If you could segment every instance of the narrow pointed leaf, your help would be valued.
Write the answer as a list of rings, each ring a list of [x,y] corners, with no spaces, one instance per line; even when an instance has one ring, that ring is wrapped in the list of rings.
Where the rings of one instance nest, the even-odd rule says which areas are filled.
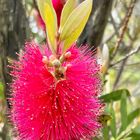
[[[77,40],[80,35],[79,33],[83,32],[80,30],[84,28],[83,24],[84,25],[83,23],[85,22],[84,19],[77,29],[74,30],[69,37],[66,38],[66,40],[64,40],[64,46],[63,50],[64,52]],[[85,17],[85,21],[86,19],[88,17]]]
[[[132,129],[132,131],[129,136],[130,138],[131,136],[131,140],[139,140],[140,138],[140,126],[139,125],[137,126],[136,127]]]
[[[106,140],[109,140],[109,128],[110,127],[106,126],[105,127],[104,126],[102,130],[103,134],[103,138]]]
[[[134,120],[135,119],[140,116],[140,108],[137,108],[137,109],[128,114],[127,119],[127,126],[128,128],[128,124],[129,126]],[[119,134],[121,133],[122,127],[123,126],[121,126]]]
[[[41,16],[43,19],[45,23],[46,27],[47,36],[50,47],[50,48],[54,53],[56,49],[56,41],[57,25],[57,20],[55,11],[52,5],[51,0],[37,0],[38,5]]]
[[[127,97],[131,95],[130,94],[128,90],[126,89],[118,89],[120,90],[113,91],[110,93],[108,93],[104,95],[100,96],[100,100],[101,98],[104,102],[108,103],[106,102],[116,101],[120,100],[122,96],[122,94],[126,93]]]
[[[77,40],[84,28],[86,24],[92,9],[92,0],[85,0],[85,1],[81,3],[78,7],[74,9],[68,18],[65,24],[64,23],[64,27],[60,30],[60,39],[64,44],[63,52],[64,51],[65,51]]]
[[[128,120],[127,125],[128,125],[133,122],[133,120],[140,116],[140,108],[137,108],[137,109],[131,112],[128,116]]]
[[[127,126],[127,95],[125,91],[123,95],[122,93],[121,102],[120,110],[121,114],[121,128],[120,132],[121,132],[125,130]]]
[[[63,27],[67,20],[69,16],[73,10],[76,6],[76,0],[67,0],[66,5],[65,3],[64,7],[62,11],[60,25],[60,31],[62,27]]]
[[[111,132],[113,137],[116,138],[116,129],[117,131],[116,126],[116,119],[115,112],[113,107],[113,103],[111,103],[110,106],[110,113],[112,117],[110,124],[110,126]]]

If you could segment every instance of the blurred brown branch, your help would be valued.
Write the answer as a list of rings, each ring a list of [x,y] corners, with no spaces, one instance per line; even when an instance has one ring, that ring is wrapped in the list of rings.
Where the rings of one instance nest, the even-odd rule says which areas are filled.
[[[122,25],[120,33],[116,44],[114,48],[113,55],[112,53],[112,58],[114,58],[122,41],[123,39],[123,37],[127,28],[128,23],[132,14],[135,4],[137,0],[131,0],[131,2],[125,17],[124,20],[123,25]]]
[[[139,52],[140,50],[140,46],[138,46],[138,47],[130,52],[131,53],[126,54],[126,56],[125,56],[121,59],[114,63],[110,65],[111,67],[119,63],[120,63],[131,56]]]

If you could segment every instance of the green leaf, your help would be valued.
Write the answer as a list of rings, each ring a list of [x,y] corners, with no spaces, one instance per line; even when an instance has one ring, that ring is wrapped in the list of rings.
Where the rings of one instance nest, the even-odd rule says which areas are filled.
[[[125,130],[127,127],[127,95],[125,91],[122,91],[125,93],[122,94],[121,101],[120,111],[121,113],[121,128],[120,132]]]
[[[106,126],[105,127],[104,126],[102,130],[103,134],[103,138],[106,140],[109,140],[109,128],[110,127]]]
[[[85,0],[85,1],[81,3],[78,7],[74,9],[68,18],[62,29],[60,31],[60,41],[62,41],[64,45],[63,50],[63,52],[67,50],[78,38],[83,30],[86,24],[92,9],[92,0]]]
[[[76,6],[76,2],[77,4],[76,0],[67,0],[67,1],[62,10],[61,18],[60,25],[60,31],[62,27],[63,27],[67,20],[69,16],[73,10]]]
[[[132,140],[139,140],[140,138],[140,126],[136,126],[133,130],[132,128],[132,131],[129,136],[130,138],[131,136]]]
[[[140,116],[140,108],[137,108],[137,109],[131,112],[128,116],[128,120],[127,125],[128,125],[133,122],[133,120],[139,116]]]
[[[110,111],[112,118],[110,123],[110,127],[111,131],[113,137],[116,138],[116,129],[117,131],[116,126],[116,119],[115,112],[113,108],[113,103],[111,103],[110,106]]]
[[[122,95],[122,94],[126,93],[127,97],[131,95],[130,94],[128,90],[126,89],[121,89],[119,90],[113,91],[110,93],[108,93],[104,95],[100,96],[100,99],[104,101],[106,103],[113,101],[117,101],[121,99]]]
[[[140,134],[140,125],[138,126],[136,126],[133,130],[132,128],[132,132],[136,134]]]
[[[136,134],[132,133],[131,135],[131,139],[128,140],[140,140],[140,134]]]
[[[136,109],[130,113],[127,117],[127,126],[131,124],[135,118],[138,118],[136,117],[140,116],[140,108],[138,108]],[[121,134],[123,129],[121,125],[121,127],[119,133],[120,134]]]
[[[46,27],[47,36],[49,44],[49,46],[53,53],[55,53],[57,46],[56,46],[57,26],[57,20],[55,11],[52,4],[51,0],[37,0],[38,5],[41,16],[45,23]]]
[[[140,108],[138,108],[136,109],[127,115],[127,126],[131,124],[135,118],[137,118],[140,114]],[[119,134],[120,134],[122,130],[122,125],[119,132]]]

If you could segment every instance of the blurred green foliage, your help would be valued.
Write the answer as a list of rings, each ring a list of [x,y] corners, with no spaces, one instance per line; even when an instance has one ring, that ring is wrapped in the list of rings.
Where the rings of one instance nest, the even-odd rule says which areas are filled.
[[[0,100],[4,98],[4,86],[2,82],[0,82]]]
[[[117,90],[112,92],[108,94],[103,95],[99,98],[101,99],[106,103],[105,112],[110,115],[112,119],[107,121],[106,124],[103,129],[100,137],[96,138],[96,140],[135,140],[139,140],[140,138],[140,125],[139,127],[140,121],[140,108],[133,109],[133,105],[131,99],[130,101],[130,96],[131,96],[128,90],[126,89],[120,89],[122,90]],[[128,107],[131,108],[129,112],[128,110]]]

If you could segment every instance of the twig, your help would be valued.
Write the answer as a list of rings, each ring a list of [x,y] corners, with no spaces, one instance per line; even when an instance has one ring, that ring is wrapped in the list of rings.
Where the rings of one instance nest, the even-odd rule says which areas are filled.
[[[112,57],[113,58],[114,58],[122,41],[126,30],[127,28],[128,23],[133,11],[135,3],[136,3],[136,0],[131,0],[130,7],[129,5],[128,11],[124,19],[124,21],[119,35],[117,43],[116,43]]]
[[[140,46],[137,47],[137,48],[133,50],[121,59],[114,63],[109,66],[111,67],[119,63],[120,63],[127,58],[128,58],[134,54],[138,53],[140,49]]]
[[[122,74],[126,63],[128,58],[125,58],[122,62],[119,70],[117,74],[116,79],[113,86],[113,90],[116,89],[117,86]]]
[[[117,38],[119,36],[119,32],[117,31],[119,31],[121,27],[123,22],[121,20],[121,22],[118,26],[118,27],[114,24],[116,24],[113,18],[112,14],[110,14],[110,17],[111,23],[114,29],[114,31],[106,40],[102,42],[101,46],[103,46],[103,44],[108,43],[116,34]]]
[[[102,46],[106,43],[107,44],[116,34],[115,30],[106,40],[101,43],[101,47]],[[119,30],[120,27],[116,28]]]
[[[126,65],[127,67],[136,65],[140,65],[140,62],[136,62],[134,63],[130,63]]]

